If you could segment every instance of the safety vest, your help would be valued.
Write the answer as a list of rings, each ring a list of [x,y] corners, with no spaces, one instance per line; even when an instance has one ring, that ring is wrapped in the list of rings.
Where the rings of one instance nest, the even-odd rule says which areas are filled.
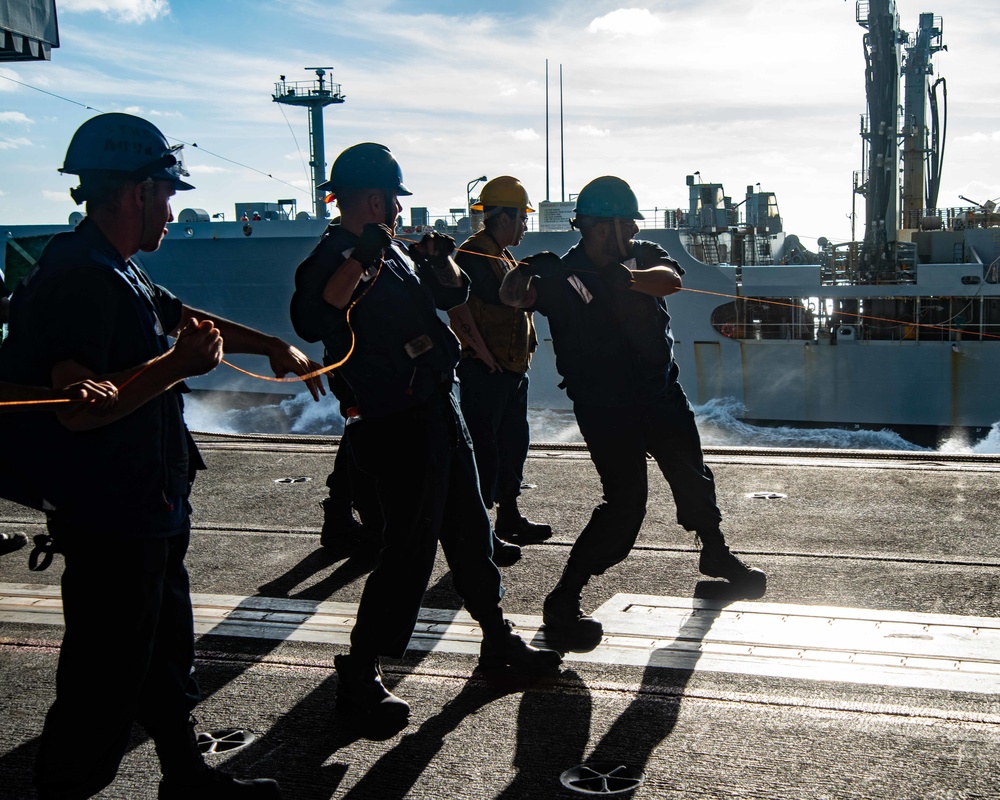
[[[507,273],[516,268],[518,262],[507,248],[503,248],[483,229],[470,237],[460,248],[466,251],[474,251],[473,258],[480,254],[490,267],[496,280],[495,286],[485,287],[478,284],[475,276],[471,276],[472,284],[468,304],[473,320],[489,350],[504,369],[523,374],[529,367],[531,355],[538,345],[531,312],[513,308],[498,302],[489,302],[482,297],[498,298],[499,287]],[[462,357],[474,357],[473,350],[464,347]],[[463,261],[463,254],[459,254],[459,264]]]

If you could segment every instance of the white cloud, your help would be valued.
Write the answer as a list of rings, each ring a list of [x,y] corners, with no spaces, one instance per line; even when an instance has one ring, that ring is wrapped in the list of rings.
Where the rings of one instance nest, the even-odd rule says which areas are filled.
[[[169,14],[170,10],[169,0],[61,0],[59,6],[60,12],[74,13],[97,12],[113,17],[123,22],[132,23],[142,23],[148,21],[154,21]]]
[[[956,141],[973,144],[977,144],[991,142],[996,142],[1000,141],[1000,131],[995,131],[989,134],[982,132],[977,132],[960,137],[957,137]]]
[[[601,129],[589,124],[579,126],[577,130],[580,135],[595,138],[608,138],[611,134],[610,129]]]
[[[521,141],[531,141],[538,140],[540,137],[538,133],[533,129],[529,128],[525,128],[511,132],[511,136],[516,140]]]
[[[185,165],[188,170],[191,174],[199,174],[201,175],[227,173],[233,173],[233,170],[225,167],[205,165]]]
[[[26,147],[31,145],[31,141],[29,139],[22,137],[16,138],[0,138],[0,150],[8,150],[17,149],[21,147]]]
[[[4,111],[0,113],[0,123],[32,125],[34,121],[21,112],[15,111]]]
[[[21,87],[13,81],[20,81],[20,75],[12,69],[4,67],[0,67],[0,77],[8,80],[0,80],[0,92],[11,92],[18,91]]]
[[[593,20],[587,27],[588,32],[596,34],[608,34],[613,38],[622,38],[628,36],[641,36],[645,37],[659,35],[666,26],[664,21],[647,9],[633,8],[626,9],[621,8]]]
[[[68,191],[59,192],[52,190],[42,190],[41,194],[46,199],[52,201],[67,201],[72,202],[72,199]]]

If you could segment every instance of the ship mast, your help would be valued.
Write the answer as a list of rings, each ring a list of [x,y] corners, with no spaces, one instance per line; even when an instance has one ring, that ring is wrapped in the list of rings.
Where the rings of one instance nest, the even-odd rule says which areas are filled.
[[[345,98],[341,91],[340,84],[328,83],[325,78],[328,70],[332,72],[333,67],[307,67],[306,70],[314,70],[317,76],[317,81],[286,82],[284,75],[280,76],[280,81],[275,83],[275,91],[272,97],[274,102],[290,105],[306,106],[309,110],[310,165],[312,169],[311,184],[315,217],[326,219],[329,215],[324,193],[317,190],[317,186],[326,180],[326,170],[323,109],[328,105],[344,103]]]

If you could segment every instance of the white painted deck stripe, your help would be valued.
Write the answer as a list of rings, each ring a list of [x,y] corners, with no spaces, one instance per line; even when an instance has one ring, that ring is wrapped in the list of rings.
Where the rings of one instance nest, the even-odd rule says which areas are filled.
[[[1000,694],[1000,619],[846,608],[743,602],[725,605],[697,599],[617,594],[593,613],[604,623],[605,638],[592,652],[567,654],[566,661],[792,678],[813,681],[840,682]],[[356,614],[356,604],[256,597],[194,594],[196,633],[347,645]],[[477,624],[463,611],[422,609],[411,644],[412,649],[476,655],[481,638]],[[62,625],[61,603],[57,586],[0,583],[0,622]],[[507,615],[524,635],[543,642],[538,616]]]

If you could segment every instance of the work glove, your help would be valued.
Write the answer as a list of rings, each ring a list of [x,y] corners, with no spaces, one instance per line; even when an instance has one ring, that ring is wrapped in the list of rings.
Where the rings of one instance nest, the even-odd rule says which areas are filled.
[[[418,267],[418,273],[422,278],[424,269],[430,269],[441,286],[456,288],[462,286],[463,274],[452,256],[456,248],[456,242],[452,237],[437,232],[423,236],[421,241],[412,245],[409,250],[409,254]]]
[[[537,254],[526,257],[520,261],[517,268],[520,273],[527,277],[543,276],[547,273],[551,274],[561,268],[562,262],[559,256],[549,251],[544,251]]]
[[[368,223],[363,227],[361,235],[352,253],[352,257],[361,265],[363,269],[367,270],[376,264],[382,256],[383,252],[392,243],[392,230],[384,224],[378,223]]]
[[[455,239],[445,234],[436,232],[429,234],[425,234],[419,242],[412,245],[410,249],[411,257],[417,260],[432,263],[436,260],[444,260],[453,254],[457,247]]]

